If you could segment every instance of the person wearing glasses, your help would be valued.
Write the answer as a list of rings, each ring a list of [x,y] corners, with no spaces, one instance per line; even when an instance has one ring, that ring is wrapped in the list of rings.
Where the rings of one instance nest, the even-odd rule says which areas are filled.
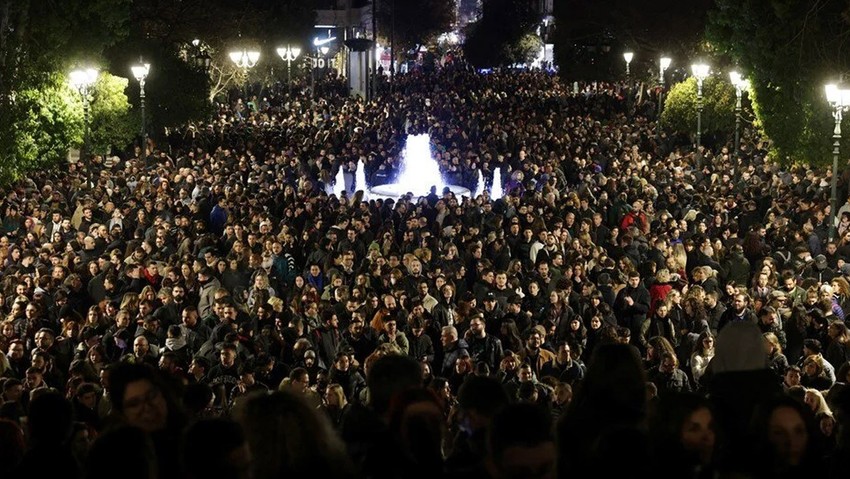
[[[150,435],[156,455],[156,461],[161,477],[175,477],[170,474],[162,474],[167,471],[178,471],[180,466],[179,457],[181,436],[186,419],[173,390],[157,369],[147,364],[120,363],[109,373],[109,392],[113,407],[112,413],[124,424],[140,429]]]

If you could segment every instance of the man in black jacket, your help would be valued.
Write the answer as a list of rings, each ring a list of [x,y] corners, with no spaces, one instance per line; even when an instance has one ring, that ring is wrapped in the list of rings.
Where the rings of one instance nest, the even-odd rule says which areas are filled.
[[[483,362],[488,365],[491,371],[497,371],[503,355],[503,348],[499,338],[486,333],[483,315],[479,313],[470,319],[470,328],[467,332],[466,337],[471,358],[477,363]]]
[[[728,323],[735,322],[748,322],[756,325],[757,320],[755,314],[750,308],[750,299],[746,294],[740,293],[734,296],[731,308],[727,309],[721,317],[717,329],[719,333]]]
[[[359,363],[363,364],[365,360],[374,349],[376,345],[374,337],[370,333],[370,328],[365,328],[361,310],[357,310],[353,314],[347,330],[343,335],[344,343],[354,351],[354,356]]]
[[[615,301],[613,308],[619,324],[630,329],[632,338],[639,338],[639,330],[640,326],[645,319],[650,308],[650,296],[648,291],[641,283],[639,272],[633,271],[629,273],[628,285],[619,292]]]
[[[457,329],[453,326],[447,326],[442,328],[441,335],[441,341],[444,353],[442,362],[440,366],[440,375],[444,377],[449,377],[453,372],[456,360],[464,355],[468,355],[468,345],[464,339],[459,339]]]
[[[323,313],[324,325],[323,327],[313,331],[315,337],[313,341],[317,346],[321,367],[330,368],[330,366],[336,362],[336,357],[341,343],[343,339],[339,331],[339,321],[337,316],[333,310],[328,310]]]
[[[430,364],[433,362],[435,354],[434,346],[430,337],[426,334],[424,334],[425,326],[423,319],[420,317],[412,317],[409,322],[411,336],[409,339],[409,350],[408,355],[420,362],[426,362]]]
[[[351,367],[351,361],[350,356],[345,352],[341,351],[336,354],[335,361],[330,369],[329,376],[329,382],[339,384],[342,388],[344,393],[349,401],[353,400],[365,385],[365,380],[358,371]]]
[[[218,398],[223,401],[223,405],[229,404],[230,399],[229,395],[232,391],[232,388],[238,384],[240,376],[239,373],[239,368],[236,362],[237,356],[237,349],[233,344],[225,343],[220,352],[220,362],[211,368],[206,378],[207,383],[216,391]]]

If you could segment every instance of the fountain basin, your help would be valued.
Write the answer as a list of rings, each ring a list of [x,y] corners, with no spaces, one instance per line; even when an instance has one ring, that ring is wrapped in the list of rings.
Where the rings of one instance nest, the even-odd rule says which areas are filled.
[[[399,183],[393,183],[389,184],[376,186],[369,189],[369,199],[391,199],[395,200],[409,193],[413,193],[414,200],[427,195],[417,194],[408,185]],[[457,185],[440,185],[437,190],[437,195],[442,196],[442,189],[446,187],[457,196],[464,196],[471,197],[471,191],[467,188]]]

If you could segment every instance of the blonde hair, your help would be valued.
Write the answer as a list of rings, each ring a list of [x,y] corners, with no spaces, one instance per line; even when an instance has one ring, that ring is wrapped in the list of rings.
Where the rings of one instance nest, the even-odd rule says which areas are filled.
[[[347,400],[345,396],[344,391],[341,385],[336,383],[334,383],[327,386],[327,393],[336,397],[339,407],[342,408],[346,406]]]
[[[673,245],[673,249],[672,256],[676,261],[680,269],[686,270],[687,264],[687,254],[684,247],[683,243],[678,243]]]
[[[823,395],[819,390],[810,388],[806,388],[805,391],[806,395],[811,394],[815,399],[816,404],[814,412],[815,415],[826,414],[832,416],[832,412],[827,403]]]
[[[767,343],[774,347],[780,355],[782,352],[782,348],[779,341],[777,335],[771,332],[762,334]]]
[[[414,255],[420,260],[420,263],[430,263],[432,255],[431,250],[426,248],[419,248],[414,251]]]
[[[126,310],[135,315],[138,311],[138,305],[140,300],[140,296],[136,293],[125,293],[122,298],[119,310]]]

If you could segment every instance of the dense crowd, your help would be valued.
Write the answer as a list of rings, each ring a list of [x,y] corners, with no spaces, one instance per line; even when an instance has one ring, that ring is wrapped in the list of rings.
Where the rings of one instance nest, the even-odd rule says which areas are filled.
[[[625,84],[597,84],[574,91],[549,74],[529,71],[479,74],[457,63],[434,72],[397,75],[394,87],[372,102],[346,97],[343,82],[332,77],[318,82],[316,96],[274,87],[221,105],[212,122],[171,129],[164,140],[123,156],[96,156],[55,171],[36,172],[2,191],[0,314],[0,476],[107,477],[483,477],[504,478],[631,474],[637,477],[850,477],[850,330],[850,201],[839,208],[836,239],[829,240],[829,174],[800,167],[782,168],[766,159],[768,146],[747,130],[739,152],[720,144],[699,151],[656,129],[653,91],[637,94]],[[505,196],[456,197],[449,191],[385,201],[352,189],[359,162],[370,185],[392,182],[407,134],[428,133],[446,182],[474,189],[480,172],[490,185],[498,168]],[[347,192],[328,195],[341,169]]]

